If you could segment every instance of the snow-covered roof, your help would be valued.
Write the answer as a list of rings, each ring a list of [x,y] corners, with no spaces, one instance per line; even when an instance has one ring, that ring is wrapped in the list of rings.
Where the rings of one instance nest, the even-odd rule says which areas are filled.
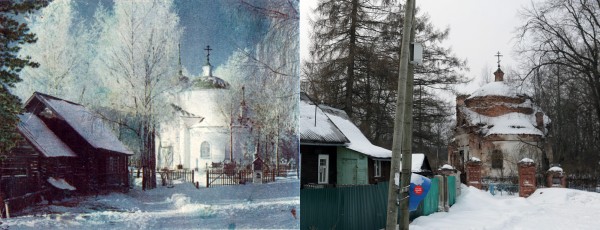
[[[347,148],[364,154],[370,156],[377,158],[391,158],[392,153],[391,150],[386,149],[372,144],[353,122],[352,122],[344,111],[326,106],[319,106],[331,120],[348,139],[351,142],[347,144]]]
[[[38,97],[45,105],[49,107],[63,119],[82,137],[91,145],[95,148],[102,149],[126,154],[130,155],[133,154],[114,134],[104,122],[84,106],[39,93],[35,93]]]
[[[425,163],[426,159],[426,158],[425,154],[421,153],[413,153],[411,156],[411,171],[416,173],[423,172],[423,167]],[[402,168],[402,164],[400,164],[400,171]]]
[[[69,190],[73,191],[77,189],[75,187],[71,185],[63,179],[62,178],[58,179],[52,178],[54,177],[49,177],[47,180],[50,184],[59,189],[68,190]]]
[[[534,161],[532,159],[528,158],[524,158],[520,160],[519,163],[534,163]]]
[[[552,167],[547,171],[556,172],[563,172],[563,169],[561,167],[555,166],[553,167]]]
[[[468,98],[482,97],[487,96],[498,96],[513,97],[517,97],[518,95],[514,88],[502,81],[498,81],[496,82],[491,82],[483,86],[472,93]]]
[[[316,105],[302,92],[300,103],[300,116],[299,120],[300,124],[300,139],[302,143],[336,144],[343,144],[349,142],[345,135],[340,131],[323,111]]]
[[[443,169],[452,170],[454,169],[451,165],[447,164],[445,164],[439,169]]]
[[[20,120],[18,125],[18,129],[23,136],[38,150],[46,157],[76,157],[76,154],[63,142],[36,116],[30,113],[26,113],[22,115],[18,115]]]
[[[470,156],[469,161],[476,162],[481,162],[481,160],[479,158],[475,157],[471,157]]]
[[[480,114],[466,107],[461,107],[460,110],[470,122],[473,125],[481,125],[481,132],[486,136],[497,134],[526,134],[543,136],[545,134],[536,127],[536,119],[534,114],[526,114],[515,112],[509,113],[495,117],[491,117]],[[550,119],[544,114],[544,121],[545,125],[548,124]]]

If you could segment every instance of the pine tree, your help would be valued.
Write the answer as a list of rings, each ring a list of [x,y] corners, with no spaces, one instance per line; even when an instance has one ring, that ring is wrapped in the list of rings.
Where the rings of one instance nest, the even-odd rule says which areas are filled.
[[[28,24],[23,22],[23,15],[27,13],[31,13],[47,5],[48,1],[41,0],[37,1],[0,1],[0,23],[2,34],[0,38],[0,121],[0,153],[5,152],[13,147],[18,137],[15,131],[16,126],[18,122],[17,114],[21,112],[21,100],[13,94],[11,88],[15,87],[15,84],[21,81],[19,74],[27,66],[35,68],[40,64],[31,61],[31,57],[21,57],[17,55],[20,50],[22,45],[35,43],[36,39],[35,35],[29,31]]]
[[[312,38],[311,58],[303,68],[303,76],[309,81],[311,88],[308,92],[320,101],[338,108],[343,108],[366,136],[374,143],[386,147],[391,147],[393,130],[397,80],[402,28],[405,16],[398,5],[380,5],[376,2],[363,0],[328,0],[320,3],[317,10],[319,17],[313,23],[315,28]],[[439,90],[452,91],[451,85],[464,82],[465,78],[459,73],[466,65],[465,61],[458,58],[449,49],[440,45],[449,35],[449,29],[439,30],[432,25],[427,15],[417,13],[415,24],[415,41],[424,44],[424,64],[415,68],[414,93],[415,101],[414,105],[415,121],[414,129],[415,149],[426,152],[429,148],[434,150],[440,138],[434,127],[439,123],[445,121],[451,110],[446,100],[437,96]],[[347,94],[351,97],[350,105],[346,104]],[[356,14],[352,14],[352,8],[356,6]],[[354,35],[356,43],[351,42]],[[351,47],[355,48],[353,52],[349,52]],[[353,30],[352,25],[358,25]]]

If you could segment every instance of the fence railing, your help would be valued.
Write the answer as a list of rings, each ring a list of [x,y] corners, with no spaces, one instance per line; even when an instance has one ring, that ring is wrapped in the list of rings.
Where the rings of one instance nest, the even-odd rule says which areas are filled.
[[[208,168],[206,171],[206,186],[209,187],[222,186],[244,184],[251,182],[253,182],[253,177],[254,173],[252,170],[246,169],[235,170],[218,168]],[[267,170],[263,170],[260,176],[262,183],[268,183],[276,181],[276,177],[286,177],[289,169],[281,168],[279,170],[273,169]]]
[[[221,186],[232,185],[244,184],[252,180],[253,175],[251,170],[226,170],[221,168],[211,169],[210,168],[206,170],[206,186],[209,187]]]

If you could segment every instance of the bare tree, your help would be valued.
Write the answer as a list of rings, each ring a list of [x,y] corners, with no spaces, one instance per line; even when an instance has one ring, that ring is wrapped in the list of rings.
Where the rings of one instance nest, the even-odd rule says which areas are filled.
[[[526,22],[519,28],[517,36],[519,38],[518,51],[525,62],[529,71],[522,76],[534,87],[535,98],[541,102],[541,106],[553,120],[551,137],[556,163],[566,163],[571,170],[589,171],[594,169],[599,159],[600,141],[600,125],[598,121],[600,117],[600,63],[600,14],[600,2],[591,0],[548,0],[540,3],[533,3],[521,12]]]

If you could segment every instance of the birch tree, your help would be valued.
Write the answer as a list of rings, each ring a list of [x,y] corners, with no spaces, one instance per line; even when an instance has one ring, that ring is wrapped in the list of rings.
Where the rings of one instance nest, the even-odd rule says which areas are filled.
[[[37,14],[26,19],[31,26],[31,31],[37,34],[39,42],[22,47],[20,54],[34,56],[33,60],[40,64],[40,68],[24,68],[23,73],[24,81],[18,85],[18,92],[20,97],[26,99],[35,91],[41,92],[75,101],[81,102],[86,89],[87,78],[93,78],[88,74],[89,61],[93,53],[94,48],[91,44],[91,31],[83,24],[83,20],[77,15],[73,8],[73,2],[69,0],[55,0]]]
[[[150,1],[115,1],[114,14],[102,22],[102,32],[100,38],[98,60],[102,67],[97,70],[97,76],[101,76],[107,90],[108,106],[127,114],[138,121],[133,123],[120,122],[134,130],[139,140],[139,150],[143,172],[143,189],[151,189],[156,187],[155,169],[156,170],[154,141],[155,127],[166,112],[165,92],[177,83],[177,47],[180,41],[182,30],[179,25],[179,18],[174,11],[174,4],[172,0],[165,1],[154,0]]]

